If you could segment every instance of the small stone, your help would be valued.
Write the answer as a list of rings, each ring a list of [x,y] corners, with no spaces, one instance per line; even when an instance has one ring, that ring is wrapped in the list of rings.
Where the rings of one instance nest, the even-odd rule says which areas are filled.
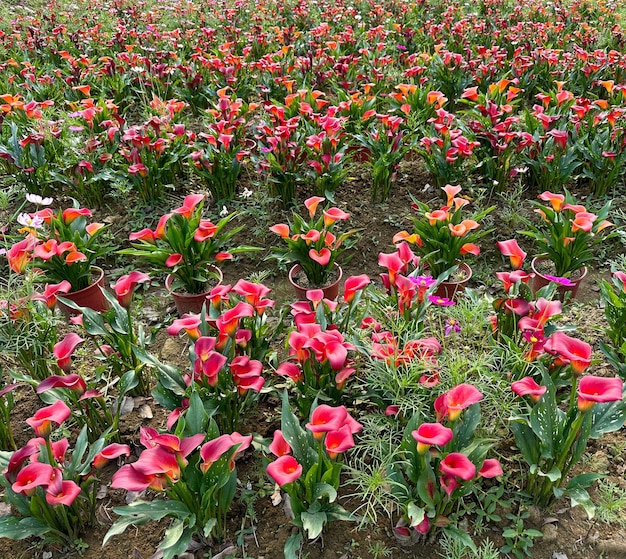
[[[542,518],[542,512],[540,508],[536,506],[533,505],[528,508],[529,519],[530,523],[537,525],[541,524]]]
[[[615,556],[622,557],[626,556],[626,541],[622,540],[619,541],[615,540],[604,540],[597,543],[597,550],[602,553],[613,554],[612,557]]]
[[[548,542],[557,540],[558,534],[558,529],[556,525],[552,524],[547,524],[542,528],[543,538],[544,542]]]
[[[164,343],[161,350],[161,359],[166,362],[176,361],[179,357],[181,353],[181,348],[180,344],[177,339],[173,338],[168,338]]]
[[[152,419],[153,417],[153,413],[149,405],[145,404],[144,404],[138,409],[138,414],[141,419]]]
[[[551,557],[551,559],[568,559],[568,556],[564,553],[558,552],[554,552]]]

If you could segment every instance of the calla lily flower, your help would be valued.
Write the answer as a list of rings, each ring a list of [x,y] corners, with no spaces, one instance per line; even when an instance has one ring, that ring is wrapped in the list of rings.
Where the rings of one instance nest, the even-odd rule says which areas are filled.
[[[53,422],[60,426],[71,414],[71,409],[61,400],[57,400],[54,404],[40,409],[35,413],[33,417],[26,419],[26,423],[30,425],[38,436],[47,439],[51,432]]]
[[[442,413],[442,417],[448,416],[451,421],[455,421],[459,416],[462,410],[476,403],[482,399],[483,395],[476,388],[468,384],[464,383],[454,387],[439,397],[435,402],[435,407],[438,417]]]
[[[54,388],[67,388],[80,395],[84,393],[86,389],[86,382],[77,374],[64,375],[66,376],[57,375],[53,375],[40,382],[36,389],[37,394],[40,394]]]
[[[424,423],[411,433],[413,437],[417,442],[417,447],[418,453],[423,454],[428,451],[431,445],[434,445],[442,447],[452,440],[453,436],[453,430],[438,423]]]
[[[306,424],[306,428],[314,434],[315,438],[322,439],[327,432],[340,429],[344,424],[348,415],[346,408],[344,406],[334,407],[324,404],[316,407],[312,412],[310,422]]]
[[[53,474],[53,468],[48,464],[35,462],[27,465],[17,475],[16,480],[12,485],[12,490],[16,493],[20,493],[26,496],[32,496],[35,492],[37,487],[47,487]]]
[[[100,470],[108,461],[119,457],[120,456],[124,455],[128,457],[131,453],[131,449],[129,445],[127,445],[116,443],[112,443],[107,446],[95,456],[92,462],[93,467]]]
[[[504,474],[500,463],[497,459],[486,459],[478,473],[479,476],[485,478],[492,478]]]
[[[289,483],[296,481],[302,474],[302,467],[293,456],[288,455],[284,455],[268,465],[266,470],[269,476],[281,487]]]
[[[62,282],[55,284],[47,284],[42,294],[33,295],[33,300],[39,301],[43,301],[49,309],[53,309],[57,303],[57,294],[65,294],[70,292],[72,286],[69,281],[63,280]]]
[[[280,457],[286,455],[291,454],[292,450],[290,446],[284,438],[281,430],[275,430],[273,436],[273,442],[269,445],[269,449],[275,456]]]
[[[201,335],[199,328],[201,320],[199,315],[191,314],[184,314],[181,318],[175,319],[171,325],[167,329],[167,333],[174,336],[179,334],[181,330],[185,330],[186,334],[193,340],[197,340]]]
[[[333,459],[340,453],[342,453],[354,447],[355,444],[350,427],[345,425],[337,430],[328,432],[325,438],[324,443],[325,448],[328,453],[330,458]]]
[[[321,202],[325,201],[325,198],[316,196],[307,199],[304,203],[305,206],[309,212],[310,218],[313,218],[316,212],[318,206]]]
[[[61,370],[67,373],[70,369],[71,363],[71,358],[75,349],[81,343],[85,341],[77,334],[72,332],[66,335],[64,339],[56,344],[53,349],[53,353],[57,360],[57,364]]]
[[[149,283],[151,278],[146,274],[138,271],[134,271],[129,274],[121,276],[114,285],[113,288],[115,292],[119,303],[125,308],[129,308],[130,306],[135,288],[138,284]]]
[[[513,392],[519,396],[530,396],[534,401],[538,401],[541,396],[546,392],[547,388],[548,387],[539,385],[532,377],[526,377],[511,384],[511,388]]]
[[[510,240],[497,242],[496,244],[503,256],[507,256],[510,258],[511,264],[514,270],[520,269],[527,254],[526,252],[519,247],[517,240],[511,238]]]
[[[623,381],[619,378],[611,378],[588,375],[581,378],[577,388],[578,398],[578,407],[582,412],[587,411],[593,407],[596,403],[605,403],[623,400]]]
[[[544,350],[550,354],[558,356],[557,362],[564,365],[569,364],[576,375],[581,375],[591,363],[591,354],[592,350],[590,345],[584,341],[573,338],[560,331],[556,331],[544,344]]]
[[[440,463],[439,469],[442,473],[457,477],[465,481],[468,481],[473,478],[476,473],[476,467],[465,454],[454,452],[446,456]]]
[[[60,468],[54,468],[51,478],[46,491],[46,502],[52,506],[61,504],[69,507],[71,505],[81,492],[81,488],[73,480],[63,480],[63,474]]]

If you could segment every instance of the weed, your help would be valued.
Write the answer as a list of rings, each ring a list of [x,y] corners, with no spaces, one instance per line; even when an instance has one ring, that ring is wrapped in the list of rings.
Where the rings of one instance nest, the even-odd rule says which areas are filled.
[[[608,480],[600,480],[598,483],[596,505],[596,517],[597,521],[620,526],[622,528],[626,527],[626,489]]]
[[[507,543],[499,549],[502,552],[511,554],[518,559],[523,559],[532,555],[530,549],[533,547],[535,538],[542,537],[543,533],[538,530],[524,527],[524,520],[528,518],[529,513],[525,511],[520,511],[517,515],[510,513],[506,513],[506,518],[512,521],[511,525],[503,531],[502,535]]]
[[[375,542],[375,545],[368,545],[368,549],[369,553],[373,556],[373,559],[379,559],[383,557],[392,557],[393,550],[380,542]]]

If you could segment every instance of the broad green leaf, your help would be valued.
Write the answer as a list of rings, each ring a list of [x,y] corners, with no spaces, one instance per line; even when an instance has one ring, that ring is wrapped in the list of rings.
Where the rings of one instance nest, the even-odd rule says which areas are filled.
[[[585,511],[589,520],[593,519],[595,515],[595,506],[586,490],[579,486],[575,488],[570,489],[566,492],[570,499],[572,507],[577,506],[581,506]]]
[[[182,520],[175,520],[170,527],[166,530],[164,538],[160,543],[159,548],[163,553],[163,559],[173,559],[177,556],[185,552],[189,546],[195,530],[195,515],[193,522],[190,522],[191,525],[185,528],[185,522]]]
[[[514,435],[515,436],[516,444],[527,463],[530,465],[538,463],[540,455],[537,442],[537,438],[532,429],[523,423],[513,420],[510,424],[510,428]]]
[[[129,370],[121,376],[118,384],[119,396],[121,402],[122,397],[137,386],[139,382],[137,373],[133,370]]]
[[[553,395],[548,390],[537,404],[533,408],[530,414],[530,425],[541,446],[541,456],[549,458],[553,456],[554,448],[554,432],[555,404],[553,400]]]
[[[476,546],[472,539],[467,532],[460,530],[451,524],[443,528],[444,533],[448,534],[455,540],[461,541],[463,545],[471,550],[476,554],[477,550]],[[502,535],[507,538],[506,532],[511,529],[505,529]],[[510,537],[514,537],[518,534],[516,532],[511,530],[514,534],[507,536]]]
[[[329,503],[333,503],[337,497],[337,492],[334,487],[326,483],[317,483],[314,488],[313,495],[313,499],[317,500],[324,496],[327,497]]]
[[[567,485],[567,489],[583,488],[587,488],[597,480],[605,477],[605,475],[597,473],[586,473],[575,476],[569,480]]]
[[[308,471],[317,461],[317,454],[309,442],[309,435],[300,425],[299,421],[293,413],[290,406],[286,389],[283,394],[282,411],[281,430],[285,439],[293,450],[293,455],[301,464],[304,471]]]
[[[187,430],[186,436],[207,432],[206,431],[208,424],[209,418],[206,412],[202,401],[198,393],[194,391],[189,398],[189,407],[185,415]]]
[[[301,513],[302,526],[307,533],[309,540],[313,540],[320,535],[327,520],[326,512],[320,511],[312,513],[305,511]]]
[[[413,527],[417,526],[424,520],[425,516],[425,511],[422,507],[418,507],[414,502],[408,503],[407,512],[410,522],[410,526]]]
[[[3,537],[15,540],[20,540],[35,536],[41,536],[50,530],[49,526],[43,522],[33,517],[19,518],[12,516],[4,516],[0,518],[0,537]]]
[[[205,538],[209,538],[212,532],[217,524],[217,519],[215,518],[210,518],[206,523],[203,529],[203,535]]]
[[[291,534],[285,543],[284,550],[284,559],[299,559],[299,552],[302,546],[303,540],[301,532],[297,530],[297,532]]]
[[[111,527],[105,536],[103,542],[104,546],[112,536],[120,534],[124,532],[126,528],[132,525],[142,525],[152,521],[157,521],[167,516],[173,516],[182,520],[192,515],[185,505],[177,501],[169,501],[158,499],[157,500],[148,502],[144,501],[136,501],[127,506],[117,507],[113,509],[120,517]]]
[[[622,401],[600,404],[596,404],[590,411],[592,418],[590,437],[594,439],[600,438],[603,434],[615,431],[619,429],[623,426],[626,419],[626,402]]]
[[[109,336],[109,332],[106,327],[104,320],[99,313],[89,308],[83,308],[82,311],[83,315],[82,324],[88,334],[95,336],[100,336],[105,337]]]

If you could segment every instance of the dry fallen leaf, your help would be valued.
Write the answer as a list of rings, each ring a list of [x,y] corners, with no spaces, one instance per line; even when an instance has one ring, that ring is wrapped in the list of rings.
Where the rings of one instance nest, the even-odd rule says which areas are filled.
[[[270,498],[273,506],[277,506],[282,502],[282,498],[279,484],[275,484],[274,492],[272,494]]]

